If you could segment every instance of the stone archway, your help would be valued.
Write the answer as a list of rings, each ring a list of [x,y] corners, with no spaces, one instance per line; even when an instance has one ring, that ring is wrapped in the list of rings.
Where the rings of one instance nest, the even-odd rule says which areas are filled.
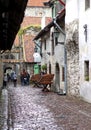
[[[7,73],[7,70],[12,70],[12,67],[7,67],[5,68],[4,69],[4,73]]]

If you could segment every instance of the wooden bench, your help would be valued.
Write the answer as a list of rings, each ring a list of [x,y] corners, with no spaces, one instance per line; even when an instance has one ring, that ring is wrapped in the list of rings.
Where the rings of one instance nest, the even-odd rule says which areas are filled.
[[[48,87],[48,84],[50,88],[51,86],[51,85],[53,82],[54,74],[44,74],[46,75],[42,75],[40,79],[41,80],[38,80],[37,84],[39,85],[37,86],[42,85],[43,87],[42,91],[49,91],[47,87]]]
[[[41,75],[39,74],[35,74],[31,76],[33,77],[30,78],[30,81],[32,81],[34,85],[33,87],[37,87],[35,86],[40,87],[38,86],[38,82],[41,78]]]

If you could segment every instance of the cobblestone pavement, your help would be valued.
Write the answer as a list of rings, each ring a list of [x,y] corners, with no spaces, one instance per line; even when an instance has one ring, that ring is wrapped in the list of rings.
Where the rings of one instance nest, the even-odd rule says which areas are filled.
[[[16,87],[10,86],[8,90],[9,104],[9,126],[10,124],[9,130],[91,130],[91,104],[80,100],[80,99],[70,97],[66,96],[61,96],[56,93],[50,92],[43,92],[42,93],[41,88],[34,88],[31,86],[18,86]]]

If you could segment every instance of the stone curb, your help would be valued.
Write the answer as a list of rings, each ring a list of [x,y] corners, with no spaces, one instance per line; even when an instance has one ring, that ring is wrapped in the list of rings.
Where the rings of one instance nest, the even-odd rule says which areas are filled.
[[[3,121],[4,119],[3,129],[1,130],[8,130],[8,124],[7,126],[8,116],[8,93],[7,89],[2,89],[2,101],[3,105],[2,103],[3,109],[3,117],[4,115]]]

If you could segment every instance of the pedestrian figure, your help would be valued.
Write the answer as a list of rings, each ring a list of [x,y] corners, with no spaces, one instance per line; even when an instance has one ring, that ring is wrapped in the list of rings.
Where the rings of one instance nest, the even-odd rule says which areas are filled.
[[[27,85],[27,75],[26,70],[23,74],[24,85]]]
[[[11,82],[13,82],[13,76],[15,72],[13,70],[11,73],[10,79],[11,77]]]
[[[4,72],[3,83],[3,88],[6,88],[8,79],[7,76],[6,72],[5,74]]]
[[[21,77],[22,85],[27,85],[27,74],[25,70],[24,68],[21,74]]]
[[[20,79],[22,87],[24,85],[24,81],[23,72],[20,73]]]
[[[15,72],[14,71],[13,78],[14,87],[16,87],[17,83],[17,76]]]

